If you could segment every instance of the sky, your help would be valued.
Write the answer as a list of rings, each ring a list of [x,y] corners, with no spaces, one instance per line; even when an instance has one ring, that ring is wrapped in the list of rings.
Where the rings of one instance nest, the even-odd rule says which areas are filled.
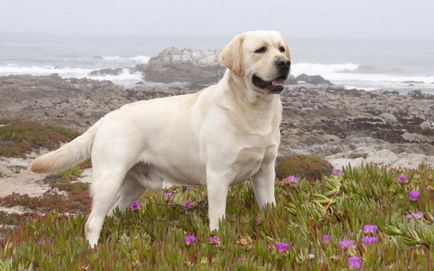
[[[385,39],[434,39],[434,0],[285,0],[173,0],[0,0],[0,33],[51,33],[74,34],[118,34],[151,35],[210,36],[230,36],[247,30],[270,29],[278,30],[290,37],[317,38],[362,38]]]

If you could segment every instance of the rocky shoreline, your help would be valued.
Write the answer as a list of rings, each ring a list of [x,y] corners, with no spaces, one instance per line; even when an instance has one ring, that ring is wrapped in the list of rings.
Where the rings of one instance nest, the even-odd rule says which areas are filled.
[[[283,109],[281,156],[296,153],[320,155],[338,167],[348,164],[357,165],[365,163],[373,163],[386,166],[401,166],[415,168],[420,162],[434,167],[434,96],[417,91],[404,94],[394,91],[367,91],[354,89],[350,90],[335,85],[320,76],[303,74],[296,77],[290,76],[286,82],[286,89],[281,96]],[[215,50],[203,51],[188,49],[168,48],[150,59],[148,63],[130,67],[93,71],[94,75],[115,75],[127,69],[133,72],[140,72],[146,80],[132,87],[124,87],[109,81],[99,81],[88,79],[64,79],[55,74],[47,76],[37,76],[25,75],[0,77],[0,119],[17,119],[56,124],[82,132],[107,113],[131,102],[194,92],[218,81],[224,73],[224,67],[218,63],[217,57],[219,52]]]
[[[283,111],[281,155],[296,153],[315,154],[326,158],[335,165],[343,165],[349,163],[356,165],[370,162],[387,166],[401,166],[414,167],[421,162],[434,166],[434,96],[415,92],[404,95],[397,92],[350,90],[330,85],[304,85],[288,85],[282,95]],[[190,84],[143,84],[128,88],[121,87],[109,81],[96,81],[88,79],[62,79],[58,75],[42,76],[0,76],[0,118],[29,120],[60,125],[83,132],[93,123],[105,114],[125,104],[139,100],[189,93],[200,89]]]

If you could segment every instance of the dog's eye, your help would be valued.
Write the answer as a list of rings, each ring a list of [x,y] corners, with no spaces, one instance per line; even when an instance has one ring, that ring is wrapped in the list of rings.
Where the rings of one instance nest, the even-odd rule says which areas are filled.
[[[267,51],[267,47],[263,46],[264,47],[261,47],[254,51],[254,52],[259,54],[262,53],[266,52]]]
[[[283,53],[284,51],[285,53],[285,48],[282,46],[280,46],[279,49],[279,51]]]

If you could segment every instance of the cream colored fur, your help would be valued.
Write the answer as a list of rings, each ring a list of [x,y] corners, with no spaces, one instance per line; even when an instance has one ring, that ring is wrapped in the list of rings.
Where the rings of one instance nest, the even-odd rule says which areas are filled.
[[[274,61],[280,58],[289,60],[289,51],[285,42],[280,33],[273,31],[256,31],[241,34],[235,37],[222,52],[220,60],[228,68],[224,76],[218,83],[193,94],[169,97],[131,103],[109,113],[101,119],[85,133],[57,150],[36,159],[31,165],[31,169],[36,172],[52,172],[65,169],[91,157],[93,168],[93,178],[91,187],[93,198],[93,206],[86,225],[86,237],[92,247],[97,244],[105,216],[109,214],[116,208],[124,210],[147,189],[159,189],[172,185],[206,185],[208,193],[210,230],[216,230],[225,213],[227,193],[230,185],[251,178],[257,202],[261,208],[268,204],[275,204],[274,188],[275,174],[274,166],[280,141],[281,104],[280,95],[268,93],[262,89],[255,87],[252,82],[252,75],[256,74],[265,80],[273,80],[277,73]],[[268,46],[268,51],[263,54],[253,53],[259,46]],[[287,49],[283,54],[279,49],[282,45]]]

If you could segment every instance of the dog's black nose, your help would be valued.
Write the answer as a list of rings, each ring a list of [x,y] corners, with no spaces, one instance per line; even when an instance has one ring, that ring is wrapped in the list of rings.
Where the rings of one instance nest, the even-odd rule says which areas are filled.
[[[278,68],[281,69],[288,69],[290,67],[291,63],[290,61],[286,60],[277,60],[275,63]]]

